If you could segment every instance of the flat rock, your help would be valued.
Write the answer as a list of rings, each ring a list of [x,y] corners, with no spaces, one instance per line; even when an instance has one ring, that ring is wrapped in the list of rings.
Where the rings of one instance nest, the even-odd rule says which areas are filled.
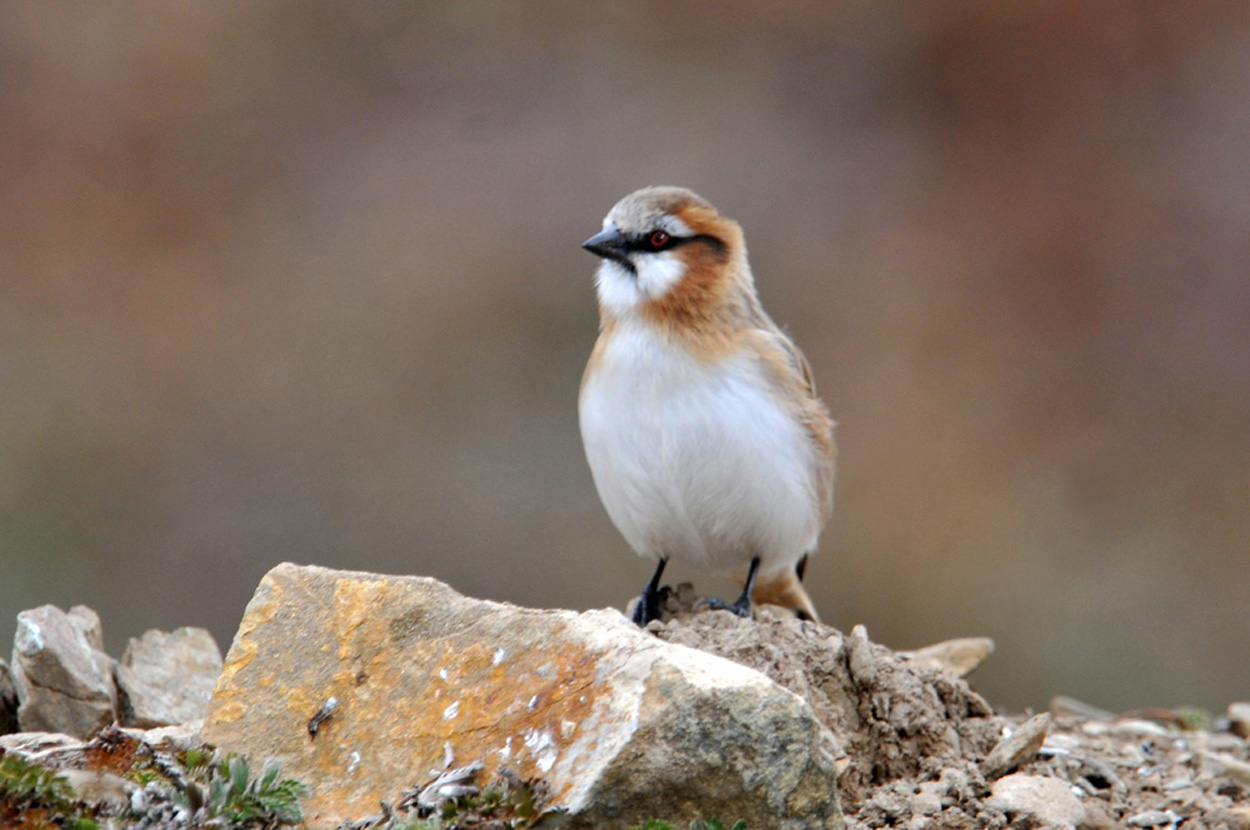
[[[174,725],[203,718],[223,664],[219,648],[209,632],[201,628],[184,627],[171,632],[149,630],[141,638],[131,638],[121,661],[116,667],[119,711],[123,725],[144,728]]]
[[[1028,820],[1023,826],[1037,826],[1060,828],[1075,828],[1085,826],[1087,817],[1085,807],[1066,782],[1058,779],[1017,773],[1000,779],[994,783],[987,805],[994,809],[1002,810],[1014,824],[1021,816]]]
[[[85,737],[114,722],[116,711],[111,659],[99,649],[99,617],[81,605],[69,615],[51,604],[18,613],[11,672],[19,703],[18,720],[21,731],[50,731]]]
[[[1019,767],[1036,756],[1044,742],[1051,723],[1051,713],[1045,712],[1032,717],[1012,730],[1011,733],[994,746],[981,765],[984,775],[989,779],[997,778],[1014,769]]]
[[[637,629],[617,611],[542,611],[465,598],[435,579],[384,576],[281,564],[265,576],[249,604],[211,701],[203,739],[255,760],[281,760],[285,774],[314,784],[304,806],[309,826],[322,827],[376,813],[382,800],[392,804],[449,768],[481,762],[483,779],[504,769],[548,792],[545,807],[563,812],[561,827],[631,826],[655,817],[681,824],[703,816],[731,816],[755,827],[798,828],[841,827],[834,763],[836,741],[805,701],[753,670],[709,654],[661,641]]]
[[[966,677],[978,668],[993,652],[995,646],[992,639],[983,637],[971,637],[948,640],[913,651],[899,652],[899,656],[907,658],[922,664],[947,671],[959,677]]]
[[[132,738],[152,746],[172,751],[184,751],[200,747],[203,743],[201,735],[203,727],[203,719],[197,719],[174,725],[146,729],[130,727],[122,728],[120,731]]]
[[[49,749],[60,749],[70,745],[79,746],[83,744],[84,740],[61,733],[49,732],[18,732],[0,737],[0,750],[7,752],[14,752],[27,756],[35,755]]]

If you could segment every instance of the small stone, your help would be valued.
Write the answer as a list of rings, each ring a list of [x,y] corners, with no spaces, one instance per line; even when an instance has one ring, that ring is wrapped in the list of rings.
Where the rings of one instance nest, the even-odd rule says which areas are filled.
[[[1137,740],[1145,740],[1169,737],[1170,733],[1167,728],[1155,722],[1142,719],[1131,718],[1118,721],[1107,726],[1106,733],[1115,737]],[[1084,726],[1089,727],[1095,725],[1091,723]]]
[[[1120,826],[1109,812],[1106,805],[1095,799],[1091,799],[1083,802],[1086,813],[1084,821],[1080,826],[1080,830],[1115,830]]]
[[[1059,779],[1021,774],[1014,774],[1002,778],[994,783],[987,804],[991,808],[1000,810],[1007,814],[1009,821],[1015,822],[1017,816],[1024,816],[1033,822],[1052,827],[1074,828],[1084,826],[1087,816],[1085,806],[1073,792],[1068,784]]]
[[[0,751],[16,753],[28,758],[37,758],[47,755],[63,755],[67,753],[80,750],[86,745],[85,741],[62,733],[52,732],[18,732],[0,737]]]
[[[982,664],[994,650],[993,639],[981,637],[973,637],[948,640],[910,652],[899,652],[899,655],[910,659],[921,664],[947,671],[958,677],[966,677]]]
[[[198,719],[174,725],[148,729],[132,728],[121,728],[122,732],[134,739],[166,751],[185,751],[202,745],[201,733],[203,728],[203,719]]]
[[[1048,711],[1034,716],[1017,727],[1011,734],[1000,741],[991,751],[981,764],[982,773],[989,779],[997,778],[1031,760],[1036,756],[1045,740],[1051,721],[1051,716]]]
[[[51,604],[18,613],[11,672],[19,701],[18,718],[21,730],[62,732],[78,737],[88,737],[116,720],[116,707],[111,658],[92,645],[96,641],[88,608],[79,607],[73,617]]]
[[[1250,787],[1250,764],[1228,755],[1204,752],[1201,755],[1204,769],[1218,776],[1223,776],[1235,782],[1242,787]]]
[[[1171,826],[1177,823],[1179,816],[1171,810],[1148,810],[1136,814],[1126,819],[1124,824],[1134,827],[1153,827],[1167,825]]]
[[[932,816],[937,814],[941,809],[941,800],[939,796],[932,792],[927,792],[922,789],[922,792],[913,795],[911,801],[911,812],[917,816]]]
[[[1250,702],[1236,702],[1229,705],[1227,712],[1230,731],[1239,737],[1245,739],[1250,739]]]
[[[173,725],[203,718],[223,664],[220,650],[209,632],[201,628],[184,627],[168,633],[152,629],[139,638],[130,640],[121,662],[116,669],[121,721],[124,725],[145,728]]]
[[[1231,830],[1250,830],[1250,806],[1237,806],[1226,811],[1225,816]]]
[[[59,772],[73,790],[77,799],[89,803],[106,805],[115,811],[129,806],[131,802],[131,793],[139,788],[136,784],[110,772],[81,769],[64,769]]]

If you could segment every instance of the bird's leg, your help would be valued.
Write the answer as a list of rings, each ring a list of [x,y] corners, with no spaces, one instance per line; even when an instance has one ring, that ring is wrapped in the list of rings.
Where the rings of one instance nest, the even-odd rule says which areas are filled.
[[[638,600],[633,613],[633,622],[641,627],[646,626],[649,622],[660,618],[662,605],[670,590],[668,586],[661,587],[659,583],[667,562],[667,557],[661,557],[654,573]]]
[[[752,596],[760,564],[759,556],[752,558],[747,575],[743,592],[733,604],[729,604],[718,598],[707,598],[700,601],[698,607],[706,606],[716,610],[728,610],[740,617],[749,618],[752,613]]]

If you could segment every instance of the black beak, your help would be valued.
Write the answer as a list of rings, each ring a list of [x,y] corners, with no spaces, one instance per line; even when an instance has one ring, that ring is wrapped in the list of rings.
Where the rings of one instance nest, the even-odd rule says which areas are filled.
[[[629,244],[627,239],[614,224],[609,226],[583,243],[582,247],[595,255],[629,265],[628,254]]]

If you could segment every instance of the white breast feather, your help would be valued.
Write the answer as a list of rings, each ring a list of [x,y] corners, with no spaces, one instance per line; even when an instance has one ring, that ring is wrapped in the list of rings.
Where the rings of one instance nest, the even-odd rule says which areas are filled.
[[[587,456],[598,491],[611,518],[634,550],[644,556],[667,556],[699,568],[726,573],[744,568],[753,556],[761,556],[763,574],[789,567],[815,546],[819,525],[811,442],[803,426],[773,397],[757,355],[746,350],[712,366],[704,365],[683,349],[668,344],[641,325],[621,325],[608,345],[596,370],[589,377],[580,402],[581,428]]]

